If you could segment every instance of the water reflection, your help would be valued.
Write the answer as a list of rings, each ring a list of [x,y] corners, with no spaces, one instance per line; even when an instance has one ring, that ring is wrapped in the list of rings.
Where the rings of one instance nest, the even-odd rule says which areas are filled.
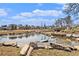
[[[19,36],[17,37],[22,39],[22,35]]]
[[[19,44],[24,44],[32,42],[37,42],[37,41],[41,42],[41,40],[48,40],[48,37],[44,35],[40,34],[23,34],[19,35],[10,35],[4,36],[0,36],[0,42],[13,41],[15,41]]]
[[[9,37],[9,39],[16,39],[18,37]]]
[[[3,36],[0,36],[0,42],[14,41],[16,41],[18,45],[23,45],[27,43],[28,44],[31,42],[41,42],[41,43],[45,42],[52,43],[50,42],[55,43],[66,45],[72,46],[77,45],[79,45],[79,42],[72,41],[70,42],[65,42],[64,39],[61,39],[57,37],[49,37],[45,35],[41,34],[31,33],[33,34],[29,33],[28,34],[24,33],[26,34],[14,35],[9,35],[5,36],[7,35]]]

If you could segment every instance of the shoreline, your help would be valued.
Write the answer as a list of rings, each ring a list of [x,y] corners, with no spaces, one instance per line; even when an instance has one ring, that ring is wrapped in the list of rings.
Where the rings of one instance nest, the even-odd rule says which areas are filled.
[[[53,34],[60,35],[73,34],[77,34],[79,33],[74,33],[70,32],[72,33],[68,32],[69,33],[65,32],[61,32],[63,31],[58,32],[46,29],[29,29],[27,30],[0,30],[0,35],[7,34],[17,34],[21,33],[34,32],[38,33],[42,33],[46,34],[44,33],[49,34]]]

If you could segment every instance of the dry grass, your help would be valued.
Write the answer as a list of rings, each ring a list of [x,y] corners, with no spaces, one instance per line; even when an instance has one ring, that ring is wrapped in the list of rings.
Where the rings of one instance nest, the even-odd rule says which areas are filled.
[[[32,54],[30,55],[35,56],[79,56],[79,51],[75,51],[69,52],[61,50],[53,49],[48,50],[50,49],[39,49],[37,50],[33,50]]]
[[[33,56],[79,56],[79,51],[75,51],[69,52],[61,50],[53,49],[37,49],[33,50],[34,51],[30,54]],[[20,52],[21,49],[20,48],[12,47],[7,47],[4,46],[0,47],[0,56],[20,56],[19,52]]]
[[[0,30],[0,35],[9,34],[16,34],[21,33],[32,32],[34,30]]]
[[[10,47],[1,46],[0,49],[0,56],[19,56],[20,48],[12,47],[8,46]]]

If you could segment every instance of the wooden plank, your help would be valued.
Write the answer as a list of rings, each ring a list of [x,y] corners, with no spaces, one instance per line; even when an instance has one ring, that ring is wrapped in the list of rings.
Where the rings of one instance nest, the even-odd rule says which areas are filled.
[[[28,51],[26,56],[30,56],[30,55],[34,48],[30,46],[30,47]]]
[[[26,44],[27,45],[23,45],[25,46],[21,49],[20,54],[20,55],[25,56],[27,53],[30,47],[30,46]]]

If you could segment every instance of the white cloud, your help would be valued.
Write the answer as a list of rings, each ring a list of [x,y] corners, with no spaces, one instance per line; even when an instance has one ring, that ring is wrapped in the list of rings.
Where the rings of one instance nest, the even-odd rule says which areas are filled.
[[[32,12],[37,16],[55,16],[56,17],[62,14],[62,11],[58,10],[41,10],[37,9]]]
[[[7,10],[3,9],[0,9],[0,16],[7,16],[8,14]]]
[[[24,12],[19,15],[25,17],[30,17],[34,16],[34,14],[29,12]]]
[[[43,16],[43,17],[46,16],[50,16],[57,17],[63,15],[62,11],[58,10],[43,10],[36,9],[36,10],[31,11],[33,12],[23,12],[17,15],[12,17],[13,18],[15,19],[20,18],[24,18],[27,17],[25,18],[32,17]]]
[[[14,16],[8,18],[17,19],[23,19],[25,17],[18,15]]]

